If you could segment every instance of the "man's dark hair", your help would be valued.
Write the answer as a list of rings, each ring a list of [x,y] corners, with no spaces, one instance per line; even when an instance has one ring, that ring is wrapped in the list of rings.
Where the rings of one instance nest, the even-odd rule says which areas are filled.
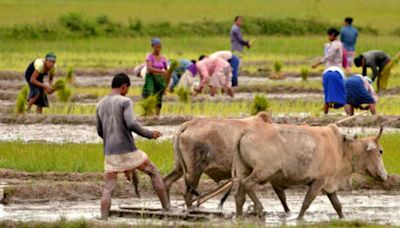
[[[118,74],[113,77],[112,84],[112,88],[120,88],[122,85],[127,84],[128,88],[131,85],[129,77],[124,73],[120,73]]]
[[[239,16],[235,16],[234,21],[235,22],[241,18],[244,18],[242,16],[238,15]]]
[[[351,25],[353,21],[353,18],[351,17],[347,17],[343,20],[348,24]]]
[[[332,36],[336,37],[341,33],[335,28],[330,28],[327,30],[327,34],[330,35],[334,35]]]
[[[200,55],[198,59],[200,61],[206,57],[206,55]]]
[[[354,59],[354,63],[356,67],[358,67],[362,66],[363,60],[364,59],[363,55],[360,55]]]
[[[191,60],[192,64],[196,64],[197,61],[193,59]]]

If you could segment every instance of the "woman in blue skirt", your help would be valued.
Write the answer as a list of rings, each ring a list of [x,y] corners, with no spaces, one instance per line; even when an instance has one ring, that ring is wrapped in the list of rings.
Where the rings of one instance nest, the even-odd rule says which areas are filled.
[[[376,115],[376,102],[378,101],[378,97],[377,97],[374,89],[371,85],[372,81],[370,78],[359,75],[354,75],[350,77],[345,81],[346,100],[346,104],[345,108],[347,115],[354,115],[354,109],[370,110],[371,114]]]
[[[338,109],[344,106],[346,103],[345,89],[344,86],[345,76],[341,68],[333,66],[326,69],[323,74],[323,79],[324,101],[324,114],[328,114],[330,108]]]

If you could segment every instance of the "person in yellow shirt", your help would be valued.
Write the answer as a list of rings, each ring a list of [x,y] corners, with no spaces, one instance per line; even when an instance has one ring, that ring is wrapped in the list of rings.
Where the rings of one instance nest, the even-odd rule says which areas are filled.
[[[32,105],[37,105],[36,113],[41,114],[43,111],[43,107],[49,107],[49,103],[47,98],[47,94],[51,94],[55,91],[52,84],[56,70],[56,55],[53,53],[48,53],[44,59],[40,58],[35,60],[31,63],[29,65],[25,73],[25,78],[29,86],[28,104],[27,111],[30,112]],[[49,80],[48,84],[44,83],[44,77],[49,75]]]

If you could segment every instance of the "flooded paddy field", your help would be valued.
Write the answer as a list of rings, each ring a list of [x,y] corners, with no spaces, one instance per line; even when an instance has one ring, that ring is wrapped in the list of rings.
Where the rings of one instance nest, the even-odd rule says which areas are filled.
[[[352,192],[343,192],[339,194],[339,198],[342,203],[346,221],[359,220],[364,222],[385,225],[400,225],[400,192],[368,191],[356,191]],[[0,205],[0,220],[37,221],[54,221],[64,218],[71,220],[81,219],[98,221],[99,217],[99,200],[90,200],[92,201],[68,202],[52,202],[36,204],[22,204]],[[322,195],[317,197],[308,210],[303,221],[296,220],[297,213],[300,209],[303,200],[304,192],[297,191],[288,191],[287,198],[288,204],[292,211],[289,215],[285,213],[279,201],[275,195],[271,193],[264,193],[260,199],[263,204],[266,217],[259,219],[249,219],[249,221],[261,225],[271,226],[292,225],[312,223],[327,221],[337,219],[337,216],[327,197]],[[218,200],[210,200],[201,207],[201,211],[208,211],[213,212],[218,211],[223,213],[225,218],[213,218],[212,216],[205,221],[201,222],[187,222],[179,220],[163,220],[139,218],[125,218],[111,217],[107,223],[114,224],[144,225],[150,223],[154,225],[204,225],[211,222],[215,225],[234,225],[244,221],[237,220],[234,215],[235,207],[233,199],[229,199],[221,211],[217,210],[218,204]],[[127,207],[160,208],[159,201],[155,198],[151,198],[147,197],[142,199],[133,198],[119,199],[113,200],[112,210],[116,210],[120,207]],[[185,209],[182,205],[182,199],[174,197],[172,204],[174,208],[174,213],[184,213]],[[247,201],[244,207],[250,206],[249,201]]]

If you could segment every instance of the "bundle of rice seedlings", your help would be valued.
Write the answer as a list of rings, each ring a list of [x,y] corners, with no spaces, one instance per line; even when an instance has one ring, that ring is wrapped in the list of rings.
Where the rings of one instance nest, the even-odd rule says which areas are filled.
[[[62,88],[64,89],[58,90],[57,91],[57,97],[60,102],[68,102],[72,94],[72,90],[70,88],[66,87]]]
[[[305,68],[301,68],[300,75],[303,81],[307,81],[308,80],[309,70],[308,68],[304,67]]]
[[[251,115],[255,115],[259,113],[259,112],[266,111],[269,109],[270,105],[267,98],[263,95],[257,94],[254,98],[252,103],[251,106]]]
[[[168,69],[167,74],[165,80],[166,78],[166,85],[168,86],[170,83],[172,72],[174,72],[179,66],[179,62],[176,60],[172,60]]]
[[[190,101],[190,90],[184,87],[179,87],[176,91],[177,96],[178,94],[179,100],[180,102],[187,103]]]
[[[66,86],[66,82],[65,80],[60,78],[61,79],[56,80],[55,83],[53,83],[52,87],[56,90],[63,90]]]
[[[68,84],[73,84],[75,82],[74,75],[74,69],[73,67],[69,67],[67,73],[66,77],[65,79]]]
[[[142,111],[141,115],[144,116],[151,116],[155,114],[156,107],[157,103],[157,97],[154,95],[146,98],[140,102],[140,105],[142,109]]]
[[[26,110],[27,101],[28,93],[29,89],[27,85],[25,85],[20,91],[17,97],[16,104],[16,113],[20,114],[24,114]]]

